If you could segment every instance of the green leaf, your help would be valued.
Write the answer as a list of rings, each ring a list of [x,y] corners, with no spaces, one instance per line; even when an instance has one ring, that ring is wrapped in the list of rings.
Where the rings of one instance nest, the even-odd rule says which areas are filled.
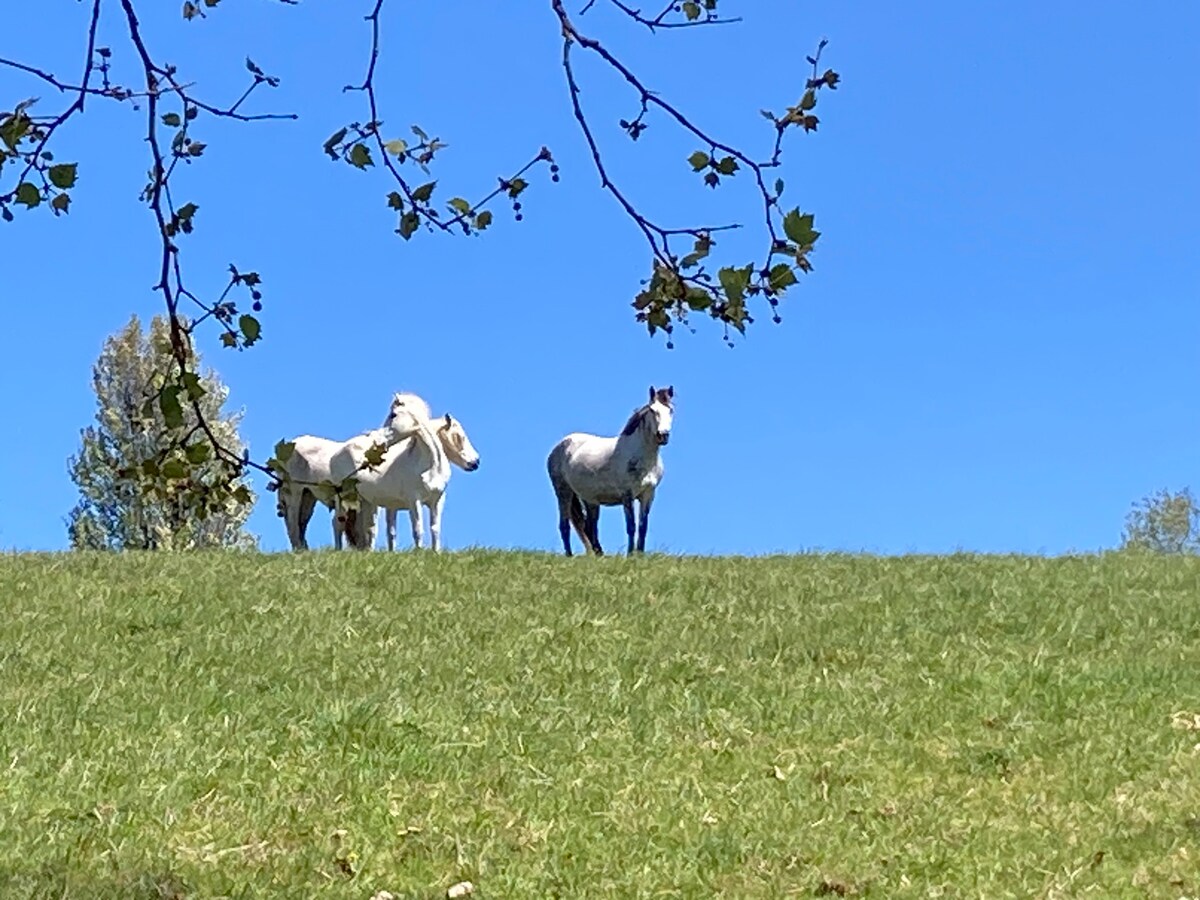
[[[815,107],[817,100],[815,90],[811,89],[806,90],[800,102],[799,107],[802,111],[807,111]]]
[[[708,186],[715,188],[719,183],[719,177],[715,171],[709,171],[704,178],[704,183]]]
[[[414,124],[411,127],[412,132],[423,142],[428,141],[428,135],[418,126]]]
[[[509,198],[516,198],[526,189],[528,185],[527,181],[520,177],[516,177],[509,182],[508,192]]]
[[[723,175],[731,175],[738,170],[738,166],[737,162],[732,156],[725,156],[720,161],[715,163],[715,167],[718,172]]]
[[[280,462],[286,464],[293,454],[295,450],[295,442],[285,441],[279,441],[274,448],[274,458]]]
[[[786,263],[779,263],[771,267],[769,274],[769,286],[774,290],[779,291],[783,290],[792,285],[797,283],[797,279],[790,264]]]
[[[734,303],[740,303],[744,298],[745,290],[750,280],[750,267],[741,268],[723,267],[718,271],[718,278],[728,300]]]
[[[353,146],[349,156],[349,162],[356,167],[363,169],[374,164],[368,147],[362,143],[358,143]]]
[[[18,186],[15,193],[15,201],[25,205],[29,210],[41,204],[41,196],[40,192],[36,186],[29,182],[21,182]]]
[[[170,459],[163,464],[160,471],[163,477],[172,480],[181,480],[187,478],[188,474],[187,469],[182,461],[177,459]]]
[[[337,156],[336,147],[341,144],[348,132],[348,129],[343,128],[336,132],[327,140],[323,146],[324,151],[329,155],[331,159],[336,160]]]
[[[252,345],[259,339],[261,332],[261,327],[259,322],[254,316],[247,314],[242,314],[239,318],[239,327],[242,333],[245,345],[248,346]]]
[[[697,20],[701,14],[701,9],[698,3],[693,0],[687,0],[682,4],[682,8],[688,20]]]
[[[784,182],[781,178],[777,178],[774,184],[775,193],[777,198],[783,193],[784,187]]]
[[[185,452],[188,461],[194,464],[199,464],[209,459],[211,452],[211,447],[209,443],[203,441],[200,441],[187,445]]]
[[[692,166],[694,171],[700,171],[709,165],[711,158],[709,154],[703,151],[697,150],[688,157],[688,163]]]
[[[471,204],[463,198],[456,197],[448,200],[448,206],[463,215],[468,215],[471,211]]]
[[[686,290],[685,301],[692,311],[701,311],[707,309],[712,304],[712,298],[710,294],[701,288],[691,286]]]
[[[820,234],[812,229],[814,218],[812,214],[801,214],[798,208],[786,213],[783,223],[784,232],[790,240],[802,247],[812,244]]]
[[[712,243],[711,237],[705,233],[696,239],[693,251],[685,256],[681,261],[681,268],[686,269],[696,265],[702,259],[708,256]]]
[[[482,210],[475,216],[474,223],[474,227],[478,230],[486,229],[491,223],[493,219],[493,214],[488,210]]]
[[[182,407],[178,395],[180,388],[176,385],[165,386],[159,396],[159,404],[166,426],[171,429],[181,428],[183,424],[183,418]]]
[[[199,207],[194,203],[189,202],[180,207],[176,212],[176,216],[181,220],[186,220],[191,219]]]
[[[22,140],[32,127],[32,119],[20,110],[6,118],[0,123],[0,138],[7,146],[9,150],[15,150],[18,144]]]
[[[417,213],[411,210],[402,214],[397,232],[406,240],[410,239],[419,226],[419,217]]]
[[[197,373],[188,371],[183,373],[180,380],[190,400],[198,401],[207,393],[207,389],[202,385],[200,377]]]
[[[172,113],[167,113],[162,116],[162,121],[164,125],[171,127],[177,127],[181,125],[181,119],[178,113],[170,112]]]
[[[194,157],[198,157],[202,155],[207,145],[204,142],[194,141],[188,145],[187,150],[188,154]]]
[[[363,455],[365,465],[369,468],[375,468],[382,465],[388,446],[382,442],[378,442],[373,444],[365,450]]]
[[[56,195],[51,202],[51,206],[56,212],[68,212],[68,208],[70,203],[70,196],[64,192]]]
[[[407,141],[400,139],[397,139],[386,142],[384,146],[385,151],[398,157],[403,158],[408,148]]]
[[[412,196],[415,201],[424,202],[429,202],[437,182],[434,181],[421,185],[412,191]]]
[[[222,344],[226,347],[237,347],[237,336],[229,332],[223,332],[221,336]]]
[[[402,210],[404,205],[404,200],[401,194],[395,191],[392,191],[387,195],[388,207],[394,210]]]
[[[312,492],[320,502],[332,505],[335,501],[336,497],[335,488],[331,481],[324,480],[314,485],[306,485]]]

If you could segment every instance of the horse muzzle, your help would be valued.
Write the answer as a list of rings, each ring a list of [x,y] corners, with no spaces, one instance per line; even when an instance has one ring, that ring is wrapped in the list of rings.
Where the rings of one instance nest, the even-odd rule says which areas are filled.
[[[667,445],[669,441],[670,437],[670,432],[659,432],[656,436],[658,445],[663,446]]]
[[[464,468],[466,471],[471,472],[476,471],[480,466],[481,460],[477,459],[465,465]]]

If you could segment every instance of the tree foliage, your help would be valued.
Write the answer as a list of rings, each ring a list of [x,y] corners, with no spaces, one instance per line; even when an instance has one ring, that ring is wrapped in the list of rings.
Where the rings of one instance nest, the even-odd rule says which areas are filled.
[[[734,331],[743,334],[763,306],[777,323],[779,302],[811,267],[810,256],[819,237],[812,214],[783,204],[784,180],[779,175],[786,136],[818,129],[816,109],[823,91],[836,89],[840,75],[821,66],[822,40],[774,109],[764,108],[766,151],[754,154],[717,135],[647,83],[581,21],[598,5],[610,8],[624,24],[657,34],[663,30],[736,26],[740,19],[725,12],[736,0],[672,0],[647,13],[620,0],[586,0],[575,14],[561,0],[545,0],[548,26],[562,35],[561,68],[574,117],[602,184],[647,241],[648,273],[631,301],[635,317],[651,334],[664,333],[670,348],[676,328],[701,315],[717,321],[728,344]],[[215,324],[226,347],[244,350],[263,338],[261,277],[232,267],[224,291],[215,298],[203,298],[186,287],[182,263],[183,247],[202,222],[201,204],[177,184],[179,175],[205,158],[207,125],[215,118],[245,121],[296,117],[294,113],[247,112],[263,91],[279,86],[279,80],[247,57],[248,86],[234,102],[222,106],[201,98],[191,80],[149,45],[137,13],[147,0],[80,0],[89,10],[80,80],[70,83],[28,61],[0,57],[0,65],[24,72],[39,87],[51,86],[68,99],[63,110],[50,113],[28,96],[0,103],[0,218],[12,222],[17,212],[49,209],[55,216],[67,214],[87,176],[87,160],[58,161],[52,145],[57,130],[96,100],[130,104],[143,115],[143,132],[130,136],[130,147],[148,147],[148,179],[140,197],[152,214],[162,255],[155,288],[165,304],[171,353],[159,397],[189,407],[216,457],[236,479],[248,465],[280,483],[282,467],[278,458],[256,463],[217,441],[188,385],[194,383],[192,336],[201,324]],[[448,143],[415,124],[406,133],[385,125],[375,74],[383,45],[385,0],[363,0],[369,48],[363,81],[344,90],[363,99],[360,116],[332,126],[330,136],[316,152],[382,180],[381,203],[393,214],[396,234],[407,243],[424,230],[466,235],[481,233],[494,224],[496,204],[508,203],[519,222],[534,169],[547,171],[551,181],[559,181],[559,167],[545,145],[472,198],[445,188],[430,171]],[[604,164],[605,140],[645,141],[660,124],[681,130],[696,147],[680,164],[696,173],[699,190],[716,190],[731,179],[749,179],[756,197],[753,220],[762,232],[764,248],[756,259],[718,260],[718,237],[742,222],[666,224],[635,206]],[[616,122],[597,124],[585,112],[576,64],[584,56],[599,60],[618,91],[629,92],[632,113]],[[185,0],[181,15],[199,29],[210,15],[236,13],[220,0]],[[126,85],[115,81],[114,59],[138,71],[141,83]],[[295,7],[300,0],[277,0]]]
[[[83,431],[80,451],[69,463],[71,476],[82,496],[67,520],[70,542],[74,549],[187,549],[218,546],[253,547],[256,541],[242,529],[255,501],[250,488],[214,456],[208,438],[198,422],[198,414],[162,388],[171,355],[169,326],[163,317],[154,317],[147,335],[135,315],[122,330],[108,338],[93,369],[93,386],[97,401],[96,423]],[[240,453],[242,446],[237,429],[240,415],[221,411],[229,392],[213,371],[198,375],[193,389],[199,409],[216,439],[224,446]],[[196,372],[199,360],[192,359],[190,369]]]
[[[1189,488],[1176,492],[1163,489],[1137,502],[1127,516],[1122,544],[1122,548],[1166,554],[1200,554],[1200,507]]]

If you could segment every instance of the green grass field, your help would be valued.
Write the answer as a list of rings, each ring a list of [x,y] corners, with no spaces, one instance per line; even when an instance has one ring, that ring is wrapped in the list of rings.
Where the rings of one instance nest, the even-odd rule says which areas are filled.
[[[873,896],[877,897],[1182,897],[1200,894],[1200,605],[1200,561],[1125,555],[1074,558],[805,556],[752,559],[568,559],[536,554],[477,552],[455,554],[0,556],[0,896],[63,898],[255,897],[440,898],[457,881],[472,880],[476,898]]]

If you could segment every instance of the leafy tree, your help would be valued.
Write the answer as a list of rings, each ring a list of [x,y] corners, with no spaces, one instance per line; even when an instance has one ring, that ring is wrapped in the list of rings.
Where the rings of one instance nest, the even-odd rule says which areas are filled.
[[[1165,489],[1140,500],[1127,515],[1122,548],[1169,554],[1200,554],[1200,507],[1189,488],[1174,493]]]
[[[648,273],[631,302],[635,317],[652,334],[665,333],[668,348],[677,325],[688,327],[692,316],[708,316],[720,324],[726,341],[754,321],[756,307],[765,306],[777,323],[779,301],[811,266],[809,256],[819,236],[812,214],[783,204],[784,182],[780,176],[784,138],[792,132],[815,132],[819,121],[815,111],[822,91],[837,88],[839,74],[821,66],[822,41],[773,109],[763,109],[767,152],[753,155],[707,129],[647,83],[597,37],[587,13],[607,7],[616,23],[657,34],[668,29],[731,27],[741,19],[724,15],[733,0],[661,0],[657,11],[646,12],[621,0],[585,0],[577,13],[569,13],[563,0],[546,0],[548,26],[562,36],[561,68],[574,117],[604,189],[647,240]],[[24,72],[37,87],[51,86],[67,97],[65,108],[47,113],[33,99],[0,100],[0,219],[12,221],[15,211],[49,210],[56,216],[68,213],[87,171],[86,161],[61,161],[53,154],[53,139],[62,126],[84,112],[86,100],[128,103],[144,117],[141,132],[130,136],[130,148],[149,148],[148,178],[141,197],[153,213],[161,255],[157,286],[166,308],[172,359],[157,390],[168,405],[180,397],[201,423],[205,412],[189,390],[197,376],[191,367],[193,330],[203,323],[216,324],[225,346],[244,350],[261,340],[261,278],[231,266],[228,284],[216,299],[201,297],[186,287],[181,261],[188,238],[201,223],[200,206],[177,182],[191,164],[203,161],[212,119],[252,120],[296,117],[293,113],[247,112],[263,91],[277,87],[280,81],[247,57],[248,86],[235,102],[223,106],[201,98],[190,79],[149,46],[137,12],[150,0],[80,0],[90,13],[84,35],[81,79],[67,82],[30,62],[0,57],[0,65]],[[385,181],[379,197],[395,218],[395,232],[406,242],[423,230],[468,235],[491,228],[497,202],[508,202],[519,222],[532,170],[547,169],[551,181],[558,181],[558,166],[544,145],[526,163],[499,176],[497,185],[474,200],[452,194],[429,172],[447,143],[416,125],[404,136],[384,129],[384,102],[374,82],[385,34],[384,0],[363,0],[369,46],[362,82],[346,89],[363,101],[355,120],[335,125],[321,149],[331,158]],[[660,124],[683,131],[695,148],[681,164],[695,172],[700,189],[717,189],[732,178],[749,179],[756,197],[747,214],[762,232],[764,248],[758,258],[712,262],[720,235],[741,223],[667,225],[636,207],[605,165],[604,147],[613,134],[637,142]],[[614,90],[627,92],[632,113],[602,131],[586,114],[575,64],[583,58],[595,59],[610,75]],[[248,465],[269,475],[275,487],[284,476],[279,454],[262,465],[215,441],[212,454],[225,466],[232,487]],[[227,14],[221,0],[184,0],[181,15],[199,29],[210,15]],[[115,73],[133,68],[140,83],[119,84]],[[300,0],[278,0],[295,7]]]
[[[185,549],[222,546],[252,548],[257,541],[242,529],[255,500],[248,486],[238,479],[226,490],[231,474],[213,455],[205,429],[223,446],[240,453],[242,446],[237,430],[240,414],[227,415],[221,411],[229,391],[211,370],[199,375],[193,388],[204,425],[194,411],[183,409],[175,395],[161,390],[171,351],[169,324],[161,316],[153,318],[148,336],[135,315],[124,329],[108,338],[93,369],[93,385],[97,399],[96,423],[83,431],[80,451],[68,465],[82,497],[68,518],[68,531],[73,549]],[[196,371],[199,360],[189,359],[189,370]]]

